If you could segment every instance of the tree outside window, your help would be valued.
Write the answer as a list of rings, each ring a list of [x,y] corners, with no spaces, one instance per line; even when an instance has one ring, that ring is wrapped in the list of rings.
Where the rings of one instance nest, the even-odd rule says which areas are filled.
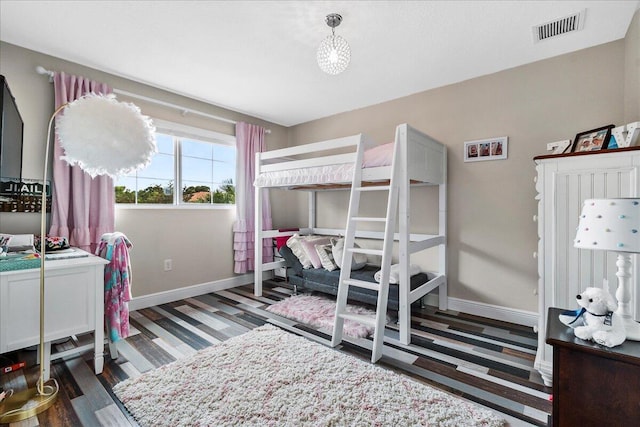
[[[219,143],[188,137],[181,137],[177,131],[170,134],[158,132],[156,136],[158,152],[147,167],[130,175],[117,178],[115,185],[116,204],[188,205],[193,204],[208,205],[221,204],[235,204],[235,187],[234,182],[235,174],[236,148],[227,142]],[[176,195],[176,189],[180,190]]]

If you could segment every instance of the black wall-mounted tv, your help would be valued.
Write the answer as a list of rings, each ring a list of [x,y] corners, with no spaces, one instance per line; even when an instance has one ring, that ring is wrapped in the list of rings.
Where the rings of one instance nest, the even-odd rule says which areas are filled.
[[[23,121],[19,112],[14,98],[9,89],[8,85],[4,76],[0,75],[0,83],[1,87],[0,100],[0,178],[12,178],[20,180],[22,176],[23,132]]]

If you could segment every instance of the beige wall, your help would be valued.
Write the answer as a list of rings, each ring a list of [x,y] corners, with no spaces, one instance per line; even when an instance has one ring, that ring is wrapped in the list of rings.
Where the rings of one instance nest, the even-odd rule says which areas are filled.
[[[532,255],[537,247],[537,231],[532,218],[536,211],[533,156],[544,154],[548,142],[572,138],[579,132],[611,123],[618,124],[624,122],[623,94],[625,44],[622,40],[380,104],[296,126],[290,131],[290,143],[294,145],[362,132],[382,143],[392,140],[395,125],[406,122],[444,143],[448,149],[449,284],[449,297],[529,311],[537,312],[537,267]],[[463,163],[463,141],[509,136],[508,160],[471,163]],[[420,206],[412,212],[418,232],[436,231],[435,205],[436,189],[420,188],[413,191],[412,202]],[[333,195],[328,193],[320,197],[327,206],[319,206],[321,220],[333,223],[346,216],[346,194]],[[431,258],[419,259],[420,265],[427,269],[436,265],[433,253]],[[370,212],[382,205],[369,202]],[[303,225],[307,219],[302,213],[297,220]]]
[[[625,119],[624,123],[628,123],[640,120],[640,25],[640,10],[636,11],[625,38],[625,94],[624,98],[625,112]]]
[[[134,270],[133,296],[141,296],[234,277],[231,229],[235,216],[235,209],[204,210],[200,209],[116,209],[116,229],[125,233],[135,245],[131,253]],[[166,92],[122,78],[8,44],[0,42],[0,73],[5,76],[15,97],[24,122],[24,144],[23,177],[41,179],[46,127],[54,105],[53,88],[46,76],[38,75],[34,68],[39,65],[49,69],[79,75],[104,82],[119,89],[235,120],[244,120],[270,128],[272,133],[265,138],[270,147],[285,145],[287,140],[287,129],[281,126]],[[149,116],[197,126],[228,134],[234,134],[233,125],[189,115],[183,117],[180,112],[155,105],[134,101]],[[39,214],[0,213],[0,230],[13,233],[39,233]],[[168,273],[163,271],[163,259],[173,259],[173,270]]]

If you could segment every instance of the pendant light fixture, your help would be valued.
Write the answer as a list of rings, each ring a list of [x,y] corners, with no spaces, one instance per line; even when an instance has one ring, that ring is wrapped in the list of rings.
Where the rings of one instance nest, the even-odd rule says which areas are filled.
[[[332,34],[324,39],[319,46],[317,53],[317,62],[322,71],[332,75],[336,75],[346,70],[350,62],[350,47],[346,40],[340,36],[335,34],[335,29],[342,21],[342,16],[336,13],[333,13],[326,16],[326,23],[332,30]]]

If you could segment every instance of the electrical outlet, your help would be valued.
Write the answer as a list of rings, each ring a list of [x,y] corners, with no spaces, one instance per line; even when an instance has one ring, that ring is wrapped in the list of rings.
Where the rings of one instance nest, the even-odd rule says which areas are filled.
[[[164,262],[164,271],[171,271],[172,269],[172,259],[165,259]]]

